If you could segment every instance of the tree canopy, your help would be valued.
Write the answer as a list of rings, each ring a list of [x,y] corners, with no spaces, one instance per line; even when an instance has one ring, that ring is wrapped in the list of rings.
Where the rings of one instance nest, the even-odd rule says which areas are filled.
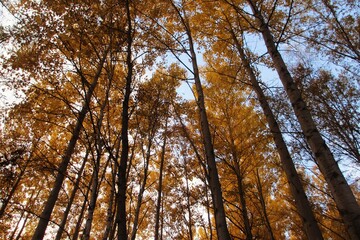
[[[360,165],[360,81],[359,62],[360,6],[357,1],[335,0],[296,1],[292,0],[152,0],[148,1],[130,0],[38,0],[0,1],[2,14],[11,16],[11,23],[0,20],[0,82],[2,91],[15,94],[13,100],[0,94],[1,123],[0,140],[0,239],[116,239],[120,240],[151,239],[270,239],[360,239],[360,189],[358,172]],[[187,88],[186,98],[179,92]]]

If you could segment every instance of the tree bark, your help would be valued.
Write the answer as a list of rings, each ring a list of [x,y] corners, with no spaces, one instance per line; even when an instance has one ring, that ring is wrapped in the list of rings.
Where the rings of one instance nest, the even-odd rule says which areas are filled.
[[[127,240],[127,229],[126,225],[127,221],[126,210],[126,190],[127,186],[126,177],[129,149],[128,131],[129,119],[129,106],[131,90],[131,86],[133,75],[132,45],[133,41],[132,36],[132,26],[130,8],[130,0],[126,0],[125,2],[127,21],[127,59],[126,57],[127,72],[125,89],[124,98],[122,106],[122,119],[121,136],[122,142],[120,159],[120,163],[118,169],[118,203],[117,207],[116,222],[118,227],[118,231],[117,240]]]
[[[108,205],[107,214],[107,221],[105,231],[102,239],[105,240],[109,239],[109,237],[113,226],[114,208],[113,210],[115,192],[115,188],[116,174],[113,169],[113,167],[112,166],[111,183],[111,188]]]
[[[25,207],[23,208],[19,218],[13,231],[9,238],[9,240],[13,240],[16,233],[20,224],[21,224],[21,227],[17,234],[17,237],[14,239],[19,239],[23,231],[30,216],[30,213],[26,211],[33,205],[34,201],[39,195],[41,191],[41,189],[37,192],[36,196],[35,194],[35,190],[32,191],[30,196],[27,202]],[[26,214],[25,218],[23,218],[24,216],[24,214]],[[33,196],[35,195],[35,197]]]
[[[254,15],[258,22],[260,30],[269,54],[273,62],[280,79],[288,96],[306,139],[311,149],[319,168],[328,184],[335,201],[340,214],[342,217],[352,240],[360,239],[360,208],[352,191],[341,171],[332,153],[325,142],[317,128],[311,114],[302,98],[301,93],[295,83],[281,55],[278,50],[268,25],[257,7],[252,0],[247,0],[250,6]]]
[[[233,134],[233,132],[231,126],[230,119],[227,119],[227,124],[229,133],[231,148],[231,152],[233,163],[231,167],[234,171],[236,175],[237,181],[238,192],[240,200],[241,208],[241,212],[244,224],[246,240],[252,240],[253,236],[251,230],[251,226],[250,221],[247,210],[247,206],[245,192],[243,181],[243,174],[241,171],[240,161],[237,150],[236,151],[235,140]]]
[[[17,179],[11,189],[9,194],[8,195],[2,203],[0,210],[0,220],[3,215],[4,215],[6,208],[8,204],[12,198],[19,184],[22,179],[22,177],[25,173],[26,167],[27,169],[28,161],[29,161],[28,159],[23,169],[20,170],[20,173]]]
[[[157,192],[158,192],[157,199],[156,207],[155,224],[155,235],[154,240],[159,240],[159,236],[160,218],[160,213],[162,198],[162,193],[163,175],[163,171],[165,159],[166,146],[167,138],[167,134],[168,118],[166,118],[165,126],[163,143],[161,149],[160,163],[159,174],[159,182]]]
[[[90,238],[90,234],[92,226],[93,218],[94,213],[98,196],[99,187],[103,179],[101,177],[99,181],[100,164],[101,158],[103,154],[103,150],[104,144],[102,138],[101,129],[105,112],[105,109],[108,104],[109,95],[112,81],[111,77],[106,90],[104,102],[101,105],[100,111],[100,115],[98,119],[95,124],[93,116],[90,112],[90,116],[93,126],[93,130],[95,141],[96,158],[94,162],[93,174],[92,179],[93,179],[91,193],[90,200],[88,208],[88,215],[83,233],[82,239],[87,240]],[[106,171],[107,164],[106,163],[103,171]],[[91,141],[89,144],[89,148],[91,148]],[[109,161],[111,157],[109,155],[108,162]],[[92,157],[95,158],[95,156]]]

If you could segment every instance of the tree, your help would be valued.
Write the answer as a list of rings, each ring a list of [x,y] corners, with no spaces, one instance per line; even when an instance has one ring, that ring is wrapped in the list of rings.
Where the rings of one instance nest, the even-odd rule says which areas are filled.
[[[170,1],[171,5],[175,12],[174,14],[179,20],[187,39],[189,50],[187,54],[191,60],[193,77],[194,77],[197,101],[197,105],[200,117],[200,123],[207,164],[207,173],[214,209],[216,228],[219,239],[230,239],[230,236],[227,227],[225,214],[222,197],[221,189],[215,157],[210,130],[205,107],[205,99],[202,87],[195,49],[195,42],[194,42],[190,18],[188,11],[185,7],[185,3],[183,1],[179,7],[174,2]]]
[[[347,182],[339,168],[337,163],[334,157],[318,130],[315,124],[311,114],[301,96],[301,94],[292,77],[279,51],[269,28],[261,12],[256,4],[252,1],[247,1],[253,13],[272,61],[292,105],[303,132],[308,142],[318,164],[328,183],[336,201],[337,206],[347,226],[352,239],[358,239],[360,235],[359,231],[360,221],[360,208]]]
[[[358,101],[359,97],[359,90],[355,87],[351,77],[345,74],[341,74],[337,77],[325,70],[315,70],[310,67],[300,64],[293,69],[294,79],[300,90],[304,99],[307,103],[321,132],[338,158],[344,159],[349,158],[355,162],[360,163],[360,156],[358,139],[359,131],[358,121],[359,117]]]
[[[230,6],[234,10],[232,15],[232,11],[223,12],[218,17],[220,23],[224,25],[225,31],[216,32],[218,40],[213,44],[209,54],[212,54],[213,51],[220,51],[225,54],[217,59],[207,58],[210,66],[210,71],[218,72],[220,76],[231,78],[238,81],[245,86],[249,85],[254,91],[264,113],[282,163],[282,167],[285,172],[299,213],[305,226],[304,227],[309,238],[316,239],[322,239],[321,233],[311,209],[311,206],[307,198],[300,179],[297,173],[291,156],[282,135],[280,128],[262,87],[257,73],[251,63],[251,55],[244,45],[244,30],[247,26],[246,20],[243,24],[237,20],[242,17],[235,5]],[[226,61],[230,63],[229,66],[217,66]],[[205,8],[210,9],[207,5]],[[211,10],[209,10],[211,15]]]

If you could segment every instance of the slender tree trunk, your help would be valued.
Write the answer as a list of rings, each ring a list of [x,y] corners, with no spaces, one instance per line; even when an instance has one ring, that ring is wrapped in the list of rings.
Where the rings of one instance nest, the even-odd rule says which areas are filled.
[[[138,228],[140,212],[146,185],[148,176],[149,161],[150,161],[151,154],[152,140],[153,142],[154,133],[152,130],[148,139],[148,144],[145,158],[144,175],[140,188],[139,194],[138,195],[137,202],[135,210],[135,214],[131,236],[131,240],[135,240],[136,239],[136,235]]]
[[[112,151],[109,151],[109,152],[114,164],[113,176],[113,180],[114,196],[113,195],[114,200],[113,205],[114,205],[113,216],[115,216],[115,219],[109,219],[108,217],[108,221],[111,221],[111,225],[110,229],[109,238],[107,239],[115,239],[115,235],[117,227],[118,221],[119,223],[118,214],[118,209],[117,211],[119,194],[116,190],[116,186],[118,186],[117,180],[117,176],[119,168],[119,164],[118,161],[120,152],[121,142],[121,135],[117,137],[117,142],[115,142],[115,155],[112,154]]]
[[[223,203],[221,187],[217,168],[210,130],[208,121],[206,111],[204,100],[204,96],[200,79],[199,71],[198,70],[196,56],[192,41],[190,39],[190,45],[192,58],[192,62],[194,70],[194,75],[195,81],[196,91],[198,95],[197,103],[199,111],[200,116],[200,120],[206,157],[208,169],[208,175],[210,188],[213,201],[215,218],[215,222],[219,240],[231,240],[230,235],[228,231],[226,221],[226,217]],[[191,39],[191,36],[188,37]]]
[[[168,118],[166,118],[165,127],[164,137],[163,142],[161,149],[160,163],[159,174],[159,182],[157,192],[158,192],[157,199],[156,207],[155,224],[155,235],[154,240],[159,240],[159,236],[160,216],[160,212],[162,197],[162,193],[163,175],[163,171],[165,159],[166,146],[167,138],[167,134]]]
[[[213,232],[211,220],[210,202],[210,201],[208,193],[208,188],[206,182],[205,184],[205,188],[206,202],[207,206],[206,204],[207,219],[209,227],[209,239],[212,240],[213,240]]]
[[[13,240],[15,235],[18,230],[20,223],[24,224],[21,226],[23,227],[25,225],[27,220],[28,216],[25,217],[25,219],[23,219],[25,212],[25,210],[23,210],[20,215],[20,217],[19,217],[14,229],[13,230],[9,238],[7,239],[12,240]],[[5,237],[4,238],[5,240]]]
[[[237,181],[238,192],[240,200],[241,208],[241,212],[244,224],[246,240],[252,240],[253,236],[251,230],[251,226],[247,210],[247,206],[245,192],[243,181],[243,174],[241,171],[240,161],[239,158],[238,153],[236,149],[235,142],[233,134],[233,129],[231,128],[231,124],[230,119],[226,119],[227,123],[230,140],[231,148],[231,154],[233,159],[233,163],[231,167],[234,171],[236,175]]]
[[[83,240],[87,240],[90,238],[90,234],[92,225],[94,210],[95,212],[96,203],[98,195],[99,175],[100,156],[97,156],[92,176],[92,184],[91,188],[90,201],[88,207],[88,214],[83,232],[83,234],[81,238]]]
[[[124,98],[122,106],[122,124],[121,133],[122,143],[121,150],[120,163],[118,169],[118,199],[117,214],[116,218],[118,229],[118,240],[127,240],[127,230],[126,225],[127,221],[126,210],[126,192],[127,184],[126,180],[129,148],[128,134],[129,116],[129,104],[130,100],[131,86],[133,75],[132,45],[133,41],[132,36],[132,26],[130,8],[130,0],[126,0],[125,2],[127,21],[127,60],[126,58],[127,72],[125,90]]]
[[[151,150],[156,132],[157,131],[158,121],[158,117],[157,112],[160,94],[161,93],[159,93],[156,100],[157,102],[153,105],[151,110],[149,113],[148,117],[149,125],[146,132],[147,132],[147,147],[145,155],[144,172],[144,176],[141,183],[140,190],[138,195],[137,202],[135,210],[135,214],[132,231],[131,236],[131,240],[135,240],[138,228],[139,222],[140,212],[143,201],[143,197],[145,190],[148,177],[148,173],[149,165],[151,154]]]
[[[242,174],[240,170],[240,166],[238,162],[237,156],[234,157],[236,157],[234,160],[234,167],[235,173],[237,178],[238,192],[240,199],[241,208],[241,212],[244,223],[245,230],[246,240],[252,240],[253,238],[253,236],[251,230],[251,226],[249,218],[247,211],[247,206],[246,202],[245,193],[243,182],[243,178]]]
[[[16,240],[17,240],[21,239],[22,235],[22,233],[24,230],[28,220],[29,220],[30,214],[31,213],[27,213],[25,219],[24,219],[21,227],[15,239]],[[11,236],[10,240],[14,239],[13,238],[13,236]]]
[[[259,169],[256,169],[256,173],[257,189],[259,194],[259,198],[261,206],[262,214],[263,212],[264,216],[265,224],[268,230],[269,234],[271,240],[275,240],[275,238],[273,232],[268,215],[265,200],[263,194],[262,185],[258,170]]]
[[[8,195],[2,203],[0,210],[0,220],[1,218],[5,212],[7,206],[14,194],[21,180],[23,175],[24,175],[28,165],[29,161],[32,157],[32,151],[30,155],[30,156],[25,165],[20,171],[20,173],[16,181],[12,187],[9,194]]]
[[[16,233],[20,224],[21,224],[21,227],[17,236],[20,236],[23,230],[26,225],[27,220],[29,216],[29,213],[27,213],[25,219],[23,219],[24,215],[29,207],[33,201],[33,198],[35,191],[34,189],[29,197],[26,205],[22,211],[14,229],[12,233],[9,238],[9,240],[13,240]],[[41,190],[39,190],[35,198],[36,199],[39,194]]]
[[[49,196],[42,212],[40,218],[39,222],[35,230],[32,240],[39,240],[43,239],[48,224],[60,191],[66,174],[68,165],[75,148],[77,141],[80,136],[80,132],[82,128],[82,124],[84,120],[89,109],[89,104],[95,88],[97,85],[108,51],[105,51],[104,55],[100,62],[95,76],[94,77],[93,81],[88,90],[85,97],[85,102],[84,102],[81,110],[78,115],[77,121],[70,140],[63,156],[62,155],[62,160],[58,169],[58,173],[55,180],[54,185]]]
[[[113,227],[113,223],[114,211],[113,207],[114,203],[115,189],[116,174],[112,167],[111,189],[110,193],[108,206],[107,213],[107,221],[105,231],[102,239],[105,240],[107,240],[110,235],[112,227]]]
[[[100,115],[95,124],[95,122],[92,114],[90,112],[90,116],[92,121],[95,140],[96,158],[94,162],[93,176],[92,179],[93,179],[91,193],[90,200],[88,208],[88,215],[83,233],[82,239],[87,240],[90,238],[90,234],[92,226],[93,218],[94,213],[98,196],[99,187],[103,179],[101,177],[99,181],[100,163],[103,152],[103,146],[104,144],[102,138],[101,129],[105,112],[105,109],[108,103],[109,95],[112,81],[111,77],[106,90],[104,102],[101,105],[100,111]],[[104,167],[104,173],[107,167],[107,162]],[[91,142],[90,144],[89,148],[91,148]],[[105,172],[102,176],[104,177]],[[110,155],[109,158],[110,160]]]
[[[320,170],[329,186],[331,192],[335,200],[338,209],[343,219],[352,240],[360,239],[360,208],[352,191],[341,171],[334,157],[317,128],[311,114],[302,98],[301,93],[295,83],[281,55],[278,50],[268,25],[265,21],[260,11],[252,0],[247,0],[258,22],[267,49],[272,59],[281,81],[288,96],[306,139],[312,151]]]
[[[259,101],[264,113],[273,137],[282,165],[282,167],[285,172],[290,188],[292,195],[294,198],[297,210],[300,215],[308,239],[321,240],[323,239],[322,235],[314,215],[311,209],[311,206],[303,188],[300,178],[296,171],[294,164],[277,122],[269,104],[263,91],[261,88],[256,76],[246,56],[244,50],[232,29],[231,33],[243,65],[250,79],[250,81]]]
[[[69,164],[72,154],[75,148],[76,143],[80,135],[80,131],[82,127],[82,122],[83,122],[88,111],[88,103],[85,104],[79,114],[78,120],[67,148],[66,153],[62,156],[62,161],[58,169],[58,173],[52,190],[45,205],[43,212],[41,214],[40,219],[34,234],[31,240],[38,240],[43,239],[52,212],[59,194],[63,182],[66,174],[68,164]]]
[[[71,207],[75,198],[77,190],[79,189],[79,185],[81,180],[83,171],[85,167],[89,153],[89,150],[87,149],[83,162],[79,170],[76,181],[75,182],[74,187],[72,191],[66,208],[63,215],[61,223],[60,223],[58,231],[56,235],[55,240],[60,240],[64,231],[68,216],[70,212]]]
[[[186,187],[186,195],[187,203],[188,219],[189,217],[188,224],[188,229],[189,239],[192,240],[193,240],[192,223],[192,214],[190,198],[190,192],[188,178],[187,166],[187,162],[185,159],[184,168],[185,173]]]
[[[164,222],[164,216],[163,218],[164,214],[164,201],[162,201],[161,204],[161,214],[160,229],[160,239],[162,240],[163,238]],[[165,196],[164,194],[163,199]]]
[[[84,200],[81,208],[80,213],[78,216],[78,220],[75,227],[73,235],[72,240],[78,240],[78,238],[80,231],[83,220],[84,212],[85,214],[86,203],[88,202],[88,198],[90,190],[91,189],[90,186],[88,186],[84,197],[85,198]],[[91,184],[93,175],[92,174],[90,181],[89,181]]]
[[[190,54],[197,96],[197,101],[198,110],[200,117],[200,124],[202,133],[203,143],[205,150],[208,171],[208,177],[211,193],[214,210],[215,222],[218,239],[225,240],[230,240],[231,238],[227,227],[225,211],[223,203],[222,192],[217,168],[216,163],[214,150],[206,111],[203,90],[200,78],[200,74],[198,69],[196,53],[190,27],[185,15],[184,17],[175,5],[171,0],[171,3],[178,14],[185,29],[187,35]]]
[[[115,239],[115,235],[117,228],[117,223],[118,221],[115,216],[115,221],[112,222],[112,225],[113,223],[109,236],[108,240],[109,239]],[[114,207],[114,215],[116,215],[117,211],[117,204],[115,204]],[[113,202],[117,203],[118,202],[117,198],[118,200],[118,194],[115,194],[115,201]]]

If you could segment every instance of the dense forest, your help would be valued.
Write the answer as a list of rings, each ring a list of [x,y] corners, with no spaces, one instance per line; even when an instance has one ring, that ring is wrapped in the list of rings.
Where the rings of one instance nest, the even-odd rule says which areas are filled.
[[[120,240],[151,239],[175,239],[224,240],[237,239],[292,240],[303,239],[360,240],[360,2],[355,0],[39,0],[1,0],[0,55],[1,106],[0,159],[0,239],[70,239],[116,239]],[[6,93],[12,93],[15,97],[6,100]]]

